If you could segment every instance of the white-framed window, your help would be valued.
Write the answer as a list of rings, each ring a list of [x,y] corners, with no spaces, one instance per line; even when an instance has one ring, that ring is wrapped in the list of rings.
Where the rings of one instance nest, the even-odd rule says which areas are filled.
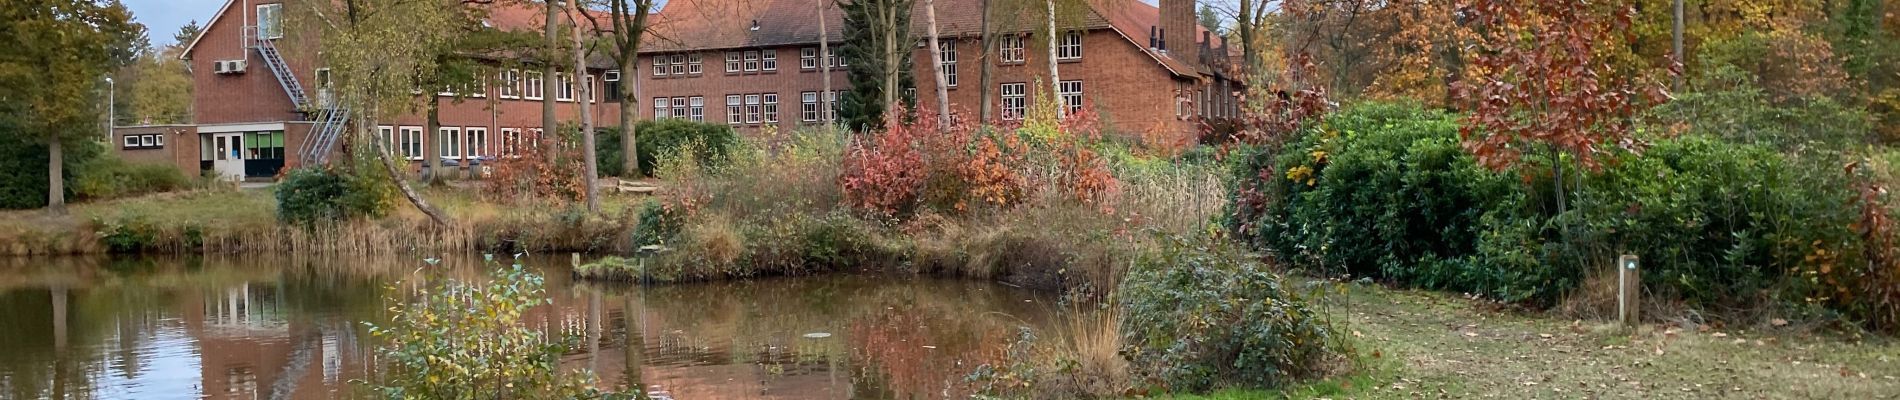
[[[378,134],[373,140],[379,144],[385,149],[389,151],[391,155],[400,155],[400,149],[397,144],[396,129],[394,126],[378,126]]]
[[[769,49],[761,51],[761,69],[764,71],[777,71],[777,65],[776,50]]]
[[[686,54],[675,54],[670,57],[671,61],[671,74],[676,75],[685,75],[687,71],[686,66]]]
[[[763,102],[764,118],[764,123],[775,123],[779,122],[778,113],[778,94],[774,93],[767,93],[762,95]]]
[[[667,65],[668,56],[664,55],[654,55],[652,58],[652,74],[656,77],[663,77],[667,75],[670,70]]]
[[[1064,34],[1059,41],[1057,51],[1057,60],[1076,60],[1082,58],[1082,33],[1077,31],[1071,31]]]
[[[141,146],[141,142],[138,136],[132,135],[128,135],[123,138],[123,147],[128,148],[135,148]]]
[[[1059,92],[1058,94],[1062,105],[1066,107],[1070,113],[1078,112],[1082,109],[1083,103],[1082,81],[1078,80],[1060,81],[1058,85]]]
[[[695,52],[687,55],[687,59],[688,73],[694,75],[702,74],[702,54]]]
[[[607,82],[617,82],[621,80],[621,70],[608,70],[602,74],[602,79]]]
[[[839,91],[834,90],[826,94],[826,102],[831,106],[825,110],[825,120],[835,121],[837,120],[837,116],[841,108],[841,96]]]
[[[817,68],[817,48],[800,48],[800,70],[812,70]]]
[[[735,73],[740,71],[741,67],[741,53],[737,52],[727,52],[725,56],[725,72],[730,73]]]
[[[500,155],[506,157],[518,157],[518,147],[522,139],[521,128],[500,128],[501,141],[499,151]]]
[[[536,71],[527,71],[523,90],[525,99],[530,100],[541,100],[544,98],[543,77],[543,73]]]
[[[687,99],[684,97],[672,97],[671,102],[672,107],[671,114],[671,118],[683,119],[688,118],[688,114]]]
[[[467,95],[472,98],[485,98],[488,88],[488,83],[485,77],[481,77],[475,84],[474,91]]]
[[[591,103],[598,103],[600,89],[596,75],[589,74],[585,77],[586,99]]]
[[[704,98],[701,96],[693,96],[688,99],[689,103],[689,109],[688,118],[693,121],[698,122],[704,122]]]
[[[415,126],[404,126],[399,128],[400,130],[399,147],[403,158],[410,160],[421,160],[423,156],[424,127]]]
[[[155,135],[141,135],[140,138],[141,146],[147,147],[151,147],[156,145]]]
[[[524,131],[524,142],[527,147],[535,149],[538,149],[542,138],[543,129],[538,128],[531,128]]]
[[[556,95],[557,101],[574,101],[576,87],[573,74],[563,73],[557,73],[557,91]]]
[[[837,55],[837,47],[828,47],[826,54],[827,62],[832,68],[849,66],[848,65],[847,61]]]
[[[654,110],[653,118],[657,120],[667,118],[670,116],[670,103],[669,98],[663,97],[657,97],[653,99]]]
[[[283,34],[282,11],[284,6],[280,3],[264,4],[256,6],[258,36],[262,39],[281,39]]]
[[[438,148],[438,156],[444,158],[459,158],[462,138],[460,128],[454,127],[440,127],[438,133],[435,143]]]
[[[742,114],[741,95],[729,95],[725,97],[727,105],[726,110],[727,122],[733,125],[737,125],[743,123]]]
[[[1000,44],[1001,52],[999,61],[1006,64],[1021,63],[1025,62],[1025,54],[1024,37],[1019,35],[1005,35],[1000,38]]]
[[[509,69],[501,72],[499,81],[500,87],[498,91],[498,97],[505,99],[516,99],[520,98],[520,71],[515,69]]]
[[[999,89],[1001,96],[1001,119],[1006,120],[1019,120],[1023,119],[1026,109],[1026,83],[1002,83]]]
[[[807,91],[801,93],[801,121],[806,122],[814,122],[818,121],[819,115],[818,92]]]
[[[462,131],[466,141],[465,151],[468,158],[478,158],[489,153],[488,129],[484,127],[467,127]]]
[[[940,41],[939,46],[941,65],[941,73],[944,75],[946,87],[951,88],[958,87],[957,70],[956,66],[957,60],[955,44],[955,39],[945,39]]]
[[[759,70],[759,58],[760,56],[758,51],[747,51],[743,53],[744,59],[743,70],[746,72],[755,72]]]
[[[757,94],[749,94],[744,96],[745,108],[745,121],[749,124],[755,124],[761,122],[762,112],[761,96]]]

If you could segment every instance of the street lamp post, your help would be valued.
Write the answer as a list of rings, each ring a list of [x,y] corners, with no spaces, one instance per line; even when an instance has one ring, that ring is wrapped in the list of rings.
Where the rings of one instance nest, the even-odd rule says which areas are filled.
[[[108,95],[108,113],[107,117],[108,123],[108,140],[111,140],[111,135],[113,135],[116,127],[116,103],[115,99],[116,95],[116,86],[114,80],[110,77],[106,77],[105,80],[108,84],[109,88]]]

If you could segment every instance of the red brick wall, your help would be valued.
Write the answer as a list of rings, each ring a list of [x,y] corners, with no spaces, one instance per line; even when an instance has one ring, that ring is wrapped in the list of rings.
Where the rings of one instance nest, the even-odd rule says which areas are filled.
[[[704,121],[724,124],[727,120],[726,95],[775,93],[779,94],[779,120],[782,125],[799,124],[801,119],[801,96],[804,91],[822,92],[823,82],[821,68],[806,70],[800,68],[800,49],[807,46],[785,46],[766,48],[738,49],[738,51],[773,50],[777,55],[777,71],[742,72],[725,73],[725,50],[701,51],[703,65],[701,74],[684,76],[672,75],[661,77],[653,76],[652,63],[653,54],[643,54],[637,64],[638,72],[628,72],[640,85],[638,103],[640,119],[653,119],[653,98],[703,96],[705,100]],[[831,74],[833,90],[842,92],[850,88],[844,67],[834,67]],[[764,124],[747,124],[753,127]],[[668,57],[674,53],[661,54]],[[833,52],[838,52],[834,45]]]
[[[134,163],[167,165],[175,167],[188,176],[196,176],[198,151],[195,127],[183,125],[161,125],[154,126],[117,127],[107,147],[111,153],[125,161]],[[142,147],[128,148],[124,146],[124,137],[142,135],[164,135],[164,145],[156,147]]]

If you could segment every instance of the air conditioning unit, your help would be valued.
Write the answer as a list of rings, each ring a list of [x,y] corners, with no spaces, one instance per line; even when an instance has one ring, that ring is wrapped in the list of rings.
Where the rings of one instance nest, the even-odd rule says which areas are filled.
[[[246,70],[247,64],[244,60],[219,60],[214,62],[213,72],[217,74],[237,74],[242,73]]]

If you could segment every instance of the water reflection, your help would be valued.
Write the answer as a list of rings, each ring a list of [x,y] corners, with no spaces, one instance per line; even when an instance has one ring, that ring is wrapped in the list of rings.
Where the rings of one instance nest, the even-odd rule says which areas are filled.
[[[441,266],[424,267],[415,259],[312,259],[281,257],[0,259],[0,398],[126,398],[301,399],[362,397],[348,381],[365,377],[376,363],[374,347],[361,321],[386,321],[384,288],[395,283],[413,289],[426,279],[482,279],[479,257],[447,257]],[[537,329],[584,339],[564,360],[564,368],[594,370],[602,387],[646,390],[681,399],[753,399],[920,398],[959,397],[966,389],[962,378],[976,365],[999,356],[1018,326],[1050,327],[1049,298],[982,282],[895,279],[881,276],[837,276],[643,288],[627,285],[572,282],[565,272],[566,259],[528,260],[545,273],[553,302],[523,318]]]

